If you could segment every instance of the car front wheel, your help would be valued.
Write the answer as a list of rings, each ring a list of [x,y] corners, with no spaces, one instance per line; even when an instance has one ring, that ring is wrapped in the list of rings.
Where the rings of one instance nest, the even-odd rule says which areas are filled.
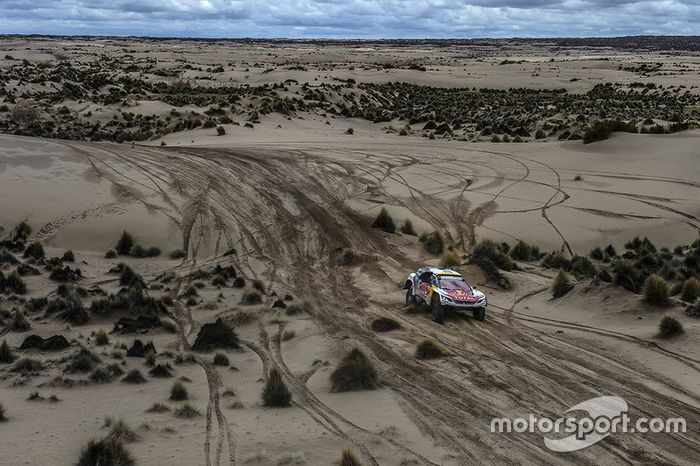
[[[431,311],[432,315],[432,320],[437,323],[443,323],[444,317],[444,308],[441,304],[439,298],[437,299],[433,299]]]
[[[405,301],[405,305],[411,305],[415,303],[416,302],[416,298],[414,294],[413,293],[413,286],[406,291]]]
[[[473,314],[474,319],[479,320],[477,321],[482,321],[485,319],[485,315],[486,309],[482,307],[483,308],[474,309]]]

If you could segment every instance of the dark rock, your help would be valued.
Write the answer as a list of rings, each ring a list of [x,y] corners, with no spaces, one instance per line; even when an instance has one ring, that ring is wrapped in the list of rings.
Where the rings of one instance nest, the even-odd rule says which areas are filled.
[[[194,343],[191,350],[200,351],[206,351],[218,348],[240,348],[238,338],[231,328],[219,319],[214,323],[204,324],[200,330]]]
[[[114,324],[114,331],[122,333],[133,333],[147,331],[153,328],[158,327],[161,325],[160,319],[156,317],[151,317],[143,315],[140,315],[135,318],[123,317]]]
[[[156,350],[152,342],[145,344],[140,340],[136,339],[131,347],[127,351],[126,357],[137,357],[144,358],[148,352],[152,352],[155,354],[157,354]]]
[[[25,339],[20,348],[21,350],[32,349],[54,351],[64,349],[70,346],[69,341],[62,335],[55,335],[45,339],[38,335],[31,335]]]

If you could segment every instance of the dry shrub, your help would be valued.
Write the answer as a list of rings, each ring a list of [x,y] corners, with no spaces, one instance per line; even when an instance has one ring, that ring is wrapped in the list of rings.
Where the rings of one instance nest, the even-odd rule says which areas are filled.
[[[355,348],[348,353],[333,372],[330,377],[332,392],[343,392],[355,390],[371,390],[379,387],[378,375],[373,363],[361,350]]]
[[[285,407],[290,405],[292,396],[277,368],[271,369],[262,394],[263,405],[270,407]]]

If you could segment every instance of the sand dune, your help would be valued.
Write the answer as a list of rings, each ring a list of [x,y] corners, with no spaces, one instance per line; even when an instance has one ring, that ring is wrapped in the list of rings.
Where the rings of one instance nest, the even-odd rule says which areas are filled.
[[[386,127],[403,123],[325,114],[318,108],[288,115],[271,111],[249,127],[231,122],[182,130],[127,143],[0,134],[0,292],[0,341],[6,341],[17,360],[0,362],[0,400],[8,422],[0,422],[4,464],[74,464],[88,440],[112,435],[106,418],[123,419],[135,434],[125,444],[138,464],[335,464],[346,447],[365,465],[564,464],[696,464],[700,455],[694,429],[700,413],[700,325],[682,299],[687,278],[696,275],[700,216],[696,130],[665,134],[616,134],[592,144],[550,136],[518,144],[488,142],[487,138],[422,137],[419,123],[404,137]],[[218,81],[272,83],[285,79],[333,81],[340,77],[370,83],[397,80],[434,86],[478,86],[499,69],[492,88],[524,84],[523,73],[556,66],[525,83],[532,88],[548,88],[579,75],[569,92],[587,93],[597,80],[637,79],[601,57],[626,63],[638,60],[631,51],[577,50],[573,58],[550,63],[550,50],[526,48],[471,50],[484,60],[461,71],[447,59],[455,49],[385,47],[378,50],[294,44],[278,48],[257,48],[176,42],[133,46],[136,59],[155,58],[165,70],[182,57],[204,69],[187,69],[188,77],[214,75]],[[491,418],[536,415],[556,418],[581,401],[604,395],[623,397],[632,416],[685,417],[690,430],[673,434],[614,434],[588,448],[564,454],[547,449],[539,432],[511,435],[490,433]],[[455,253],[457,270],[490,297],[485,321],[450,312],[442,326],[421,309],[404,305],[406,275],[422,264],[439,265],[442,256],[429,252],[419,235],[437,231]],[[375,390],[333,391],[332,375],[355,347],[368,357],[376,371]],[[540,254],[505,261],[506,249],[497,249],[496,274],[477,260],[475,252],[486,238],[513,247],[521,240],[540,249]],[[101,52],[120,56],[121,41],[72,39],[63,47],[70,59],[96,60]],[[653,272],[663,275],[672,291],[664,305],[651,304],[639,287]],[[266,406],[262,394],[275,369],[291,394],[290,407]],[[139,115],[208,110],[141,98],[128,108]],[[54,60],[41,39],[22,51],[23,41],[3,40],[6,52],[31,61]],[[92,119],[111,120],[113,107],[81,99],[63,102],[71,112],[92,112]],[[387,233],[370,225],[383,208],[398,226],[410,219],[416,232]],[[67,348],[20,349],[29,335],[66,337]],[[561,266],[570,272],[573,289],[554,299],[550,287]],[[416,346],[426,339],[437,343],[445,353],[434,360],[416,357]],[[685,330],[671,338],[659,338],[659,321],[672,315]],[[251,62],[249,67],[213,73],[205,68],[232,60]],[[377,318],[390,318],[398,328],[382,333],[372,328]],[[12,271],[21,271],[26,294],[6,283]],[[153,343],[157,354],[134,354],[135,340]],[[176,380],[186,387],[188,400],[170,400]],[[678,58],[650,52],[643,60],[663,60],[666,67]],[[118,254],[123,231],[131,233],[134,243]],[[41,368],[21,368],[22,357],[41,361]],[[132,370],[140,371],[146,382],[129,383]],[[355,70],[331,68],[338,60],[354,64]],[[616,249],[587,259],[593,247]],[[420,58],[427,72],[407,67]],[[220,347],[202,351],[197,344],[218,343]],[[657,84],[672,78],[647,76]],[[378,68],[389,60],[400,68]],[[621,263],[633,268],[622,277]],[[32,232],[15,228],[25,221]],[[273,61],[279,68],[262,74]]]

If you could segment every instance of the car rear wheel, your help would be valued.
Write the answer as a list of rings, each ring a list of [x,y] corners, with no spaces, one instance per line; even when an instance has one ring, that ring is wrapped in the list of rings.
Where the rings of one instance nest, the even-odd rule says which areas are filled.
[[[439,298],[437,299],[433,299],[431,307],[431,316],[433,321],[437,323],[443,323],[444,317],[444,308],[441,304]]]
[[[473,312],[473,318],[479,321],[483,321],[485,319],[485,315],[486,309],[482,307],[483,308],[474,309]]]

